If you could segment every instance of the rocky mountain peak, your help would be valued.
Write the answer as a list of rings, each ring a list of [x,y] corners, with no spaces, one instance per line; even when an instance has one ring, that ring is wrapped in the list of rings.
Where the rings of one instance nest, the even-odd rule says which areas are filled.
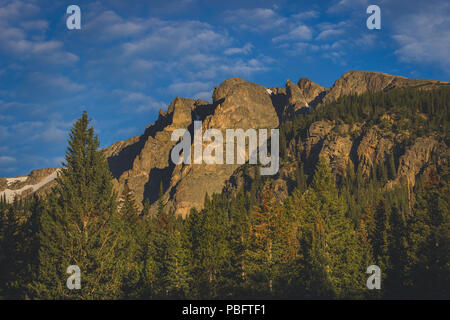
[[[286,97],[288,103],[283,111],[283,118],[289,119],[301,112],[305,112],[311,107],[315,107],[321,102],[323,97],[327,92],[327,88],[319,85],[307,78],[301,78],[297,84],[288,79],[285,86],[286,90]]]
[[[233,87],[237,86],[237,85],[246,83],[247,82],[243,79],[238,77],[233,77],[235,78],[231,78],[227,79],[220,84],[220,86],[214,88],[213,95],[212,94],[213,102],[217,103],[222,99],[229,94]]]
[[[190,165],[186,164],[174,165],[170,159],[171,150],[177,142],[171,140],[171,135],[174,129],[185,129],[192,130],[194,120],[202,120],[204,129],[215,128],[220,130],[236,128],[246,129],[275,128],[283,121],[290,119],[300,112],[309,112],[310,108],[324,105],[348,94],[361,94],[367,91],[386,91],[393,88],[411,86],[427,89],[447,82],[419,79],[409,79],[378,72],[362,71],[351,71],[341,76],[329,90],[307,78],[301,78],[297,84],[287,79],[285,88],[266,87],[238,78],[227,79],[214,89],[211,102],[177,97],[171,102],[166,111],[161,111],[156,122],[148,126],[142,135],[115,143],[104,150],[119,193],[127,186],[141,210],[145,199],[149,200],[154,211],[161,183],[163,185],[164,201],[168,209],[173,209],[177,214],[186,215],[191,208],[201,209],[205,194],[220,193],[239,165]],[[359,128],[362,124],[353,124],[355,128],[324,121],[319,121],[310,125],[305,142],[298,141],[298,154],[302,154],[302,159],[314,159],[321,155],[330,160],[330,165],[336,173],[343,174],[349,164],[353,162],[358,165],[364,174],[368,174],[374,163],[386,161],[386,156],[392,152],[394,141],[404,139],[399,137],[392,137],[373,127],[363,134]],[[411,161],[401,161],[403,168],[420,168],[425,160],[416,165],[413,160],[417,158],[413,152],[430,154],[419,148],[423,143],[411,152]],[[7,184],[9,180],[0,178],[0,191],[21,189],[21,185],[13,186]],[[351,136],[359,136],[358,144],[350,139]],[[48,175],[54,175],[54,169]],[[284,169],[280,169],[280,177]]]
[[[192,112],[195,108],[195,101],[190,99],[184,98],[176,97],[168,107],[168,114],[171,114],[172,120],[172,126],[182,126],[184,127],[188,125],[192,122]]]
[[[307,78],[301,78],[298,82],[298,86],[302,92],[306,100],[312,102],[318,96],[323,93],[327,92],[327,88],[315,83],[309,79]]]
[[[421,79],[410,79],[400,76],[396,76],[384,73],[369,71],[350,71],[343,74],[332,86],[323,99],[323,103],[331,102],[342,96],[352,94],[361,94],[368,91],[372,92],[377,91],[386,91],[394,88],[412,86],[421,87],[425,89],[435,87],[440,81]]]

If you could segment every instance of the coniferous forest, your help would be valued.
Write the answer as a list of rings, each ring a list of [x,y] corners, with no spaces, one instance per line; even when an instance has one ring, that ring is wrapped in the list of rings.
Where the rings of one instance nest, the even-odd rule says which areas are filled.
[[[0,202],[0,299],[219,299],[260,298],[293,299],[347,299],[450,298],[449,153],[433,155],[429,164],[418,176],[413,191],[401,183],[391,188],[385,187],[387,181],[395,178],[402,150],[392,154],[388,161],[374,165],[368,176],[351,167],[338,179],[323,157],[309,165],[288,151],[291,146],[306,137],[309,126],[315,121],[328,120],[346,124],[364,123],[367,128],[376,125],[392,132],[408,130],[409,134],[402,144],[405,150],[417,137],[432,136],[448,146],[450,88],[443,87],[431,90],[411,88],[347,96],[285,122],[280,127],[280,164],[296,165],[288,196],[280,200],[270,186],[272,177],[260,176],[258,166],[245,165],[244,169],[253,179],[235,193],[210,194],[205,197],[203,210],[192,210],[184,220],[165,207],[161,194],[156,213],[150,213],[146,204],[140,213],[132,193],[125,189],[120,195],[115,190],[106,158],[99,148],[100,144],[86,112],[71,128],[64,164],[56,185],[47,196],[17,199],[12,203]],[[80,266],[82,286],[80,290],[68,290],[66,268],[71,265]],[[380,290],[368,290],[366,268],[371,265],[380,266],[382,282]],[[387,113],[401,117],[392,125],[381,123],[380,116]]]

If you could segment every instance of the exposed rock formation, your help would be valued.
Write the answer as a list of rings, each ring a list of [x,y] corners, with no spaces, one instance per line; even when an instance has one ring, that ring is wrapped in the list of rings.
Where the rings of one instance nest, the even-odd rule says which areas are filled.
[[[392,133],[387,135],[389,136],[384,136],[375,125],[363,136],[361,141],[357,149],[357,153],[358,161],[360,167],[363,175],[368,176],[370,172],[371,167],[375,164],[386,160],[387,156],[391,152],[394,145],[394,141]]]
[[[396,179],[393,183],[399,183],[406,180],[409,187],[414,187],[416,175],[423,169],[426,163],[430,160],[432,152],[438,147],[438,141],[431,137],[421,137],[416,139],[415,143],[411,147],[406,150],[405,154],[400,157],[398,170]]]
[[[433,80],[411,79],[380,73],[364,71],[346,72],[329,90],[304,77],[297,84],[287,80],[285,88],[265,87],[237,78],[228,79],[214,90],[212,103],[176,97],[165,112],[161,111],[157,121],[146,128],[144,133],[140,136],[117,142],[104,150],[119,193],[127,185],[142,210],[144,200],[148,198],[154,211],[161,184],[164,192],[163,199],[168,209],[173,209],[177,214],[186,215],[192,207],[201,209],[206,193],[236,190],[254,177],[254,171],[239,165],[173,164],[170,159],[170,152],[177,142],[171,140],[172,131],[186,128],[192,133],[194,120],[202,120],[203,132],[211,127],[221,130],[225,138],[225,129],[240,128],[268,129],[278,127],[280,123],[300,112],[308,112],[311,107],[321,106],[344,95],[392,89],[397,87],[412,86],[427,89],[435,86],[439,83]],[[363,123],[355,123],[351,126],[330,121],[317,121],[308,128],[306,139],[294,141],[288,147],[288,162],[283,164],[273,181],[273,190],[282,197],[292,186],[291,178],[295,164],[291,159],[302,159],[307,170],[312,170],[318,158],[323,155],[328,160],[335,175],[343,175],[349,165],[367,175],[374,164],[386,161],[386,157],[407,137],[407,133],[395,134],[376,125],[366,128]],[[435,139],[429,137],[419,139],[400,156],[397,178],[388,183],[388,187],[402,182],[403,176],[410,185],[414,185],[415,176],[419,173],[439,146]],[[0,194],[20,193],[24,194],[46,190],[54,184],[55,168],[35,172],[12,183],[12,178],[0,178]],[[397,121],[389,115],[383,115],[380,120],[390,123]]]
[[[331,102],[342,96],[352,94],[361,94],[368,91],[374,92],[375,91],[386,91],[391,89],[400,87],[413,86],[425,88],[430,88],[435,86],[439,81],[423,79],[410,79],[403,77],[390,75],[385,73],[381,73],[368,71],[351,71],[346,73],[338,79],[326,94],[323,100],[323,103]]]
[[[332,169],[334,173],[342,176],[344,175],[349,164],[351,162],[350,157],[350,153],[353,143],[353,142],[349,136],[329,135],[324,142],[319,157],[323,157],[329,162]]]
[[[214,90],[213,96],[214,112],[206,117],[203,123],[203,131],[211,128],[220,129],[225,138],[225,129],[239,128],[246,130],[251,128],[256,129],[262,128],[266,129],[275,128],[280,124],[269,94],[264,87],[238,78],[232,78],[224,82]],[[175,210],[176,214],[186,215],[191,208],[201,209],[206,194],[218,193],[222,191],[225,182],[240,165],[236,164],[232,165],[226,164],[221,165],[193,164],[181,164],[174,168],[166,196],[169,208]],[[224,145],[224,158],[226,154]]]
[[[301,78],[297,85],[288,79],[286,83],[286,98],[287,102],[283,111],[283,118],[287,119],[291,118],[297,114],[302,112],[306,112],[311,107],[315,107],[322,100],[326,93],[326,88],[319,85],[306,78]]]

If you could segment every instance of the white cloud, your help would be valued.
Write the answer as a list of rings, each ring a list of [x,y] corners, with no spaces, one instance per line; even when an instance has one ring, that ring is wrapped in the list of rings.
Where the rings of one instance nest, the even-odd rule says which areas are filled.
[[[193,73],[193,77],[203,79],[212,79],[220,77],[240,77],[238,76],[246,77],[255,73],[269,70],[274,60],[268,57],[262,56],[263,57],[252,58],[247,60],[241,59],[235,59],[231,61],[223,61],[220,63],[212,64],[205,68],[197,71]]]
[[[321,32],[319,34],[316,38],[316,40],[322,40],[327,38],[334,37],[340,35],[344,33],[344,30],[340,29],[329,29]]]
[[[179,82],[171,84],[168,88],[168,90],[174,94],[183,96],[187,96],[189,97],[193,95],[194,93],[198,93],[200,91],[206,91],[213,88],[213,83],[211,82],[193,81],[191,82]]]
[[[0,165],[9,165],[16,162],[16,159],[14,157],[6,156],[0,156]]]
[[[163,102],[159,102],[154,100],[148,103],[144,104],[139,104],[135,110],[135,112],[140,113],[142,113],[154,110],[164,110],[167,108],[167,104]]]
[[[63,121],[58,118],[47,118],[46,120],[34,121],[24,121],[15,123],[7,128],[9,139],[13,139],[15,141],[27,142],[36,141],[48,143],[64,143],[72,123]]]
[[[333,4],[328,8],[327,12],[330,13],[334,14],[349,10],[360,9],[367,6],[369,2],[368,0],[339,0]]]
[[[158,64],[154,61],[143,59],[137,59],[132,61],[132,68],[136,70],[143,71],[147,71],[153,69]]]
[[[129,111],[133,111],[137,113],[141,113],[153,110],[165,109],[167,105],[165,102],[158,101],[152,97],[142,93],[143,92],[133,92],[122,90],[115,90],[114,93],[122,98],[120,100],[124,106],[124,110]]]
[[[305,25],[299,25],[286,34],[283,34],[272,39],[273,42],[296,41],[310,40],[312,37],[312,32],[311,28]]]
[[[251,52],[254,47],[251,43],[247,43],[241,48],[229,48],[224,51],[224,54],[227,55],[243,54],[247,54],[251,53]]]
[[[310,11],[301,12],[292,16],[292,18],[302,20],[311,19],[319,17],[320,13],[318,11],[314,10],[310,10]]]
[[[450,4],[442,2],[440,6],[435,6],[425,11],[418,13],[405,15],[394,25],[395,31],[393,38],[399,46],[395,53],[401,61],[407,62],[424,63],[434,63],[443,66],[446,72],[450,74],[450,20],[447,13],[450,12]]]
[[[231,38],[225,33],[217,31],[209,24],[197,21],[172,22],[168,21],[159,21],[160,24],[148,31],[148,34],[141,38],[124,43],[122,46],[126,57],[132,55],[158,53],[166,56],[177,56],[193,53],[211,52],[211,48],[221,48],[225,47],[231,43]]]
[[[78,56],[64,50],[63,42],[59,41],[45,39],[45,32],[48,28],[48,21],[36,19],[35,15],[39,13],[39,7],[31,3],[26,3],[22,1],[14,1],[0,7],[0,52],[21,60],[37,60],[41,63],[52,64],[71,64],[78,61]]]
[[[209,91],[199,92],[195,94],[194,94],[193,98],[195,99],[199,99],[209,101],[213,100],[212,99],[212,90]]]
[[[85,87],[84,85],[76,83],[67,77],[60,75],[50,74],[39,72],[32,72],[28,77],[29,84],[37,90],[57,91],[58,92],[74,93],[78,92],[84,89]]]
[[[263,32],[268,30],[277,28],[284,24],[288,20],[284,17],[280,16],[277,12],[272,9],[266,8],[255,8],[251,9],[247,9],[229,10],[224,13],[224,20],[232,27],[236,27],[241,29],[248,30],[255,32]]]
[[[141,34],[149,28],[154,19],[144,19],[134,18],[125,20],[112,10],[101,11],[99,9],[91,11],[87,18],[87,22],[83,27],[83,31],[96,36],[91,38],[96,42],[113,40],[126,37],[135,36]]]

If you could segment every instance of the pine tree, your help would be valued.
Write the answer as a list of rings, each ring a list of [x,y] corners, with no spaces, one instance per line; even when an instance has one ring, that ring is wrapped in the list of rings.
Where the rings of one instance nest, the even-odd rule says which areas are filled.
[[[407,256],[407,249],[408,245],[407,240],[407,230],[405,213],[401,209],[396,199],[394,197],[392,204],[390,216],[390,231],[388,235],[388,248],[390,265],[388,270],[386,270],[387,275],[385,283],[386,290],[391,297],[397,298],[402,297],[406,294],[407,276],[406,272]]]
[[[150,214],[150,201],[147,197],[144,202],[143,209],[141,215],[144,217],[148,217]]]
[[[119,211],[122,219],[126,221],[128,225],[132,226],[136,224],[137,224],[138,220],[139,220],[138,211],[133,195],[131,191],[128,186],[129,185],[126,185],[122,194],[121,202],[120,200],[119,203],[119,207],[120,207]]]
[[[417,192],[417,201],[414,207],[414,213],[410,218],[408,231],[408,263],[407,270],[410,276],[409,293],[412,297],[441,298],[448,299],[450,295],[449,289],[450,285],[450,279],[448,272],[450,265],[450,221],[448,205],[450,199],[448,183],[449,177],[448,164],[446,164],[440,174],[437,172],[436,168],[432,167],[426,172],[427,176],[425,183]]]
[[[307,180],[306,176],[304,172],[304,167],[302,162],[298,168],[297,166],[296,173],[296,188],[299,189],[300,192],[304,192],[306,190],[307,184]]]
[[[186,297],[188,293],[189,271],[189,256],[185,239],[182,234],[182,226],[175,216],[173,211],[167,212],[163,199],[163,190],[161,182],[157,213],[153,221],[154,230],[153,245],[154,249],[155,279],[155,296],[161,298],[182,298]]]
[[[231,278],[233,289],[233,294],[238,296],[243,294],[248,286],[248,258],[247,253],[250,247],[251,240],[250,237],[250,219],[247,210],[248,197],[253,195],[248,196],[244,195],[242,188],[234,200],[230,204],[229,212],[230,220],[230,234],[231,266],[233,269],[231,272]]]
[[[167,273],[165,276],[165,288],[166,288],[168,297],[177,298],[186,298],[189,294],[190,274],[189,253],[186,247],[185,239],[183,237],[183,230],[180,224],[172,232],[168,234],[167,243]]]
[[[311,188],[303,198],[301,209],[300,238],[303,261],[306,279],[302,279],[312,291],[308,293],[313,296],[332,297],[342,298],[351,296],[356,297],[360,296],[365,288],[365,271],[368,266],[363,265],[364,259],[364,253],[357,233],[350,219],[345,215],[346,209],[342,199],[339,195],[330,169],[326,161],[322,157],[316,168]]]
[[[252,223],[250,227],[251,245],[248,251],[249,261],[249,277],[251,281],[251,285],[256,294],[271,296],[285,284],[283,277],[289,263],[295,260],[297,251],[296,247],[295,228],[295,224],[290,221],[289,213],[276,198],[273,194],[269,186],[266,186],[263,192],[261,205],[255,207],[251,214]]]
[[[373,232],[371,235],[371,242],[372,244],[374,257],[378,266],[384,271],[383,275],[387,274],[387,272],[390,268],[389,245],[389,235],[391,232],[390,220],[391,210],[390,206],[386,200],[379,200],[376,208],[374,217],[375,223],[375,227]]]
[[[120,219],[119,224],[121,228],[121,232],[120,236],[124,241],[118,258],[123,263],[123,276],[121,288],[121,296],[125,298],[140,298],[145,292],[143,280],[144,276],[144,261],[142,260],[141,235],[142,231],[140,225],[142,222],[138,215],[138,210],[132,193],[127,184],[123,191],[122,196],[119,202],[119,211]]]
[[[94,134],[94,128],[89,126],[88,114],[84,112],[81,118],[76,121],[70,133],[69,145],[66,153],[65,162],[57,180],[58,184],[49,196],[47,208],[41,216],[40,246],[39,257],[40,263],[37,281],[33,285],[35,298],[78,299],[98,299],[115,298],[120,296],[120,291],[123,261],[118,260],[119,252],[123,245],[118,214],[116,207],[116,197],[112,184],[112,178],[104,154],[98,150],[99,144],[98,138]],[[69,276],[66,272],[67,268],[72,265],[77,265],[81,271],[81,290],[69,290],[66,286],[66,281]]]
[[[2,295],[8,299],[23,299],[19,284],[18,273],[21,264],[20,239],[20,232],[19,230],[21,226],[20,218],[22,215],[22,209],[20,203],[14,198],[14,202],[4,214],[2,218],[2,224],[0,250],[1,251],[0,270],[0,288],[2,288]]]
[[[224,279],[224,275],[230,272],[231,267],[230,265],[231,253],[229,239],[229,224],[225,215],[221,211],[216,210],[210,198],[206,194],[204,205],[205,208],[199,212],[194,211],[189,217],[187,222],[189,237],[191,245],[193,264],[193,271],[194,294],[199,298],[214,298],[223,297],[225,289],[228,285]]]

